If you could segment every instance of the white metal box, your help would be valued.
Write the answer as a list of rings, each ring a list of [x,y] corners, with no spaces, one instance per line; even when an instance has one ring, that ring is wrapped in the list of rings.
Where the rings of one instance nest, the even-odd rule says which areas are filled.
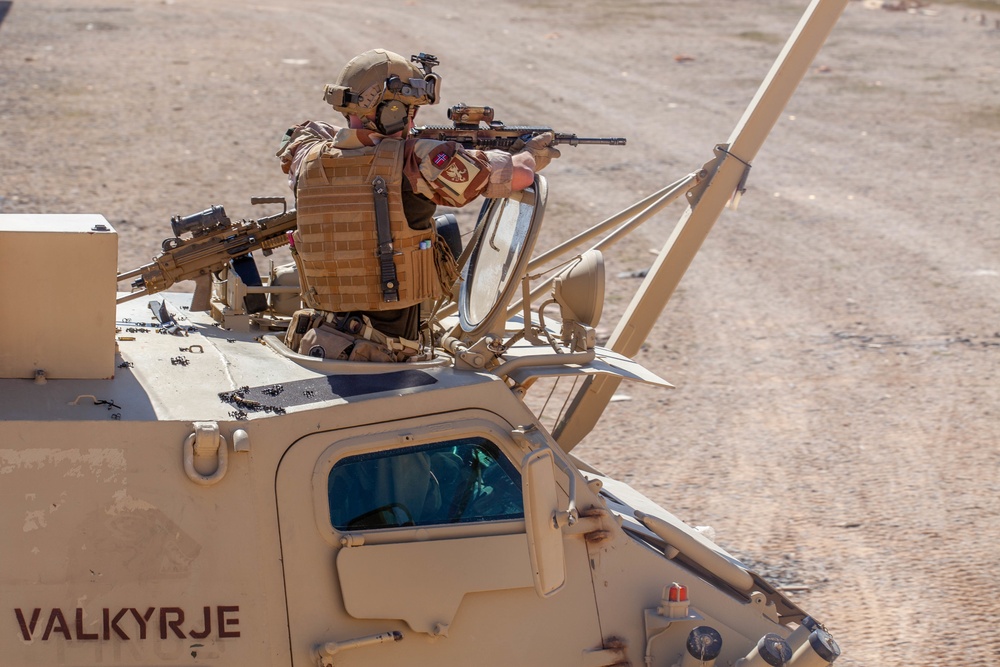
[[[0,214],[0,378],[34,378],[37,371],[44,371],[46,378],[96,379],[113,377],[115,358],[115,322],[118,235],[104,217],[96,214],[46,215]]]

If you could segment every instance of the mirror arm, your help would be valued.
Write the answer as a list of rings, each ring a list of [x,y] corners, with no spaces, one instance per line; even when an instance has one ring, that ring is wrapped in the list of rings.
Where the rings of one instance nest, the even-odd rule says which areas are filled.
[[[572,470],[553,449],[546,442],[546,446],[553,450],[555,464],[569,477],[568,506],[566,510],[557,512],[554,517],[555,525],[560,528],[572,526],[577,522],[579,515],[576,505],[577,479]]]
[[[534,424],[520,426],[513,430],[512,434],[515,440],[533,449],[546,448],[552,452],[553,459],[562,472],[566,474],[569,480],[568,501],[567,509],[557,511],[552,518],[554,526],[560,529],[573,526],[579,520],[579,514],[576,503],[577,487],[577,479],[571,466],[562,459],[561,452],[550,446],[542,434]]]
[[[503,363],[491,371],[497,376],[505,379],[512,373],[522,368],[531,367],[561,366],[567,364],[584,365],[596,360],[596,352],[593,348],[584,352],[551,354],[519,357]]]

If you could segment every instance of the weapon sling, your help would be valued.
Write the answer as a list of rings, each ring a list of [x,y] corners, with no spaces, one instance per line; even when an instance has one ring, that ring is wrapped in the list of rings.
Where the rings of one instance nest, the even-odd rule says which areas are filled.
[[[378,242],[378,252],[380,267],[380,283],[384,302],[394,302],[399,300],[397,279],[393,255],[393,247],[389,220],[388,191],[385,181],[382,176],[377,176],[372,183]]]

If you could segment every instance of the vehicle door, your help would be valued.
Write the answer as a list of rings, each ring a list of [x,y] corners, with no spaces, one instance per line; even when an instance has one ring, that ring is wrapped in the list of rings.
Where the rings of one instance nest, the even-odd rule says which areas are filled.
[[[566,571],[562,586],[544,598],[536,590],[535,559],[530,555],[522,492],[522,462],[537,457],[528,442],[515,440],[511,424],[486,411],[465,411],[378,426],[312,434],[292,444],[278,467],[276,489],[291,646],[294,667],[324,663],[340,665],[580,665],[583,654],[602,645],[585,541],[578,535],[561,536]],[[558,502],[567,503],[565,489],[557,489]]]

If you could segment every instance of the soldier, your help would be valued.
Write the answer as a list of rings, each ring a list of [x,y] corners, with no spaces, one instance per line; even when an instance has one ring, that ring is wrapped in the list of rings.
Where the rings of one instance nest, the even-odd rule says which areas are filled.
[[[478,197],[499,198],[532,185],[535,173],[560,154],[551,145],[552,133],[533,138],[518,152],[465,150],[458,143],[408,138],[418,106],[439,101],[440,77],[430,70],[437,62],[433,56],[414,56],[411,62],[394,53],[377,48],[358,55],[344,67],[336,83],[325,87],[325,100],[348,121],[344,128],[319,121],[308,121],[289,129],[277,154],[296,197],[298,228],[292,240],[305,302],[314,312],[295,316],[285,342],[302,353],[327,358],[401,362],[420,351],[420,302],[447,294],[457,276],[454,258],[443,239],[436,232],[433,217],[437,205],[462,207]]]

